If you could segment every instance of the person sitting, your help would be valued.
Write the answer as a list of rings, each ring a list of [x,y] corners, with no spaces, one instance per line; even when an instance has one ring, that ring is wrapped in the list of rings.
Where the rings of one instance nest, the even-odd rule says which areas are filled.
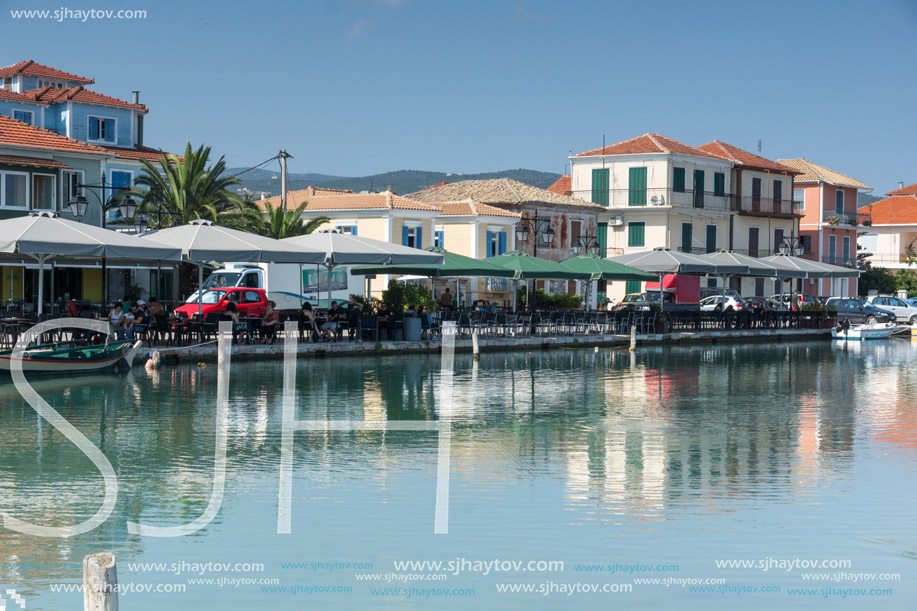
[[[136,333],[143,333],[148,329],[149,324],[144,311],[140,307],[140,302],[134,302],[124,316],[124,328],[127,339],[133,340]]]
[[[346,319],[346,315],[339,307],[337,301],[332,301],[330,310],[328,312],[328,318],[326,322],[322,324],[321,329],[323,336],[327,341],[334,340],[338,331],[341,327],[341,322]]]
[[[108,317],[110,333],[120,340],[125,338],[124,319],[124,315],[122,305],[120,302],[116,302]]]
[[[379,307],[379,309],[376,314],[377,321],[380,332],[383,330],[387,331],[389,340],[393,340],[394,336],[394,318],[386,302],[382,302]]]
[[[244,343],[247,339],[247,334],[248,326],[247,322],[241,320],[237,304],[231,301],[227,303],[225,312],[232,324],[233,338],[233,343]]]
[[[722,313],[723,311],[723,304],[722,302],[718,302],[714,308],[713,312],[714,311],[718,313]]]
[[[309,332],[311,341],[317,341],[319,337],[320,333],[319,329],[315,320],[311,304],[308,302],[304,302],[298,316],[299,320],[299,329],[302,337],[307,330]]]
[[[279,314],[276,310],[276,303],[273,301],[268,301],[268,305],[262,321],[261,327],[262,331],[263,343],[268,344],[268,343],[273,344],[275,337],[277,327],[279,323]]]
[[[348,328],[348,335],[350,340],[353,341],[360,325],[360,317],[364,306],[360,303],[352,300],[347,302],[346,317]]]
[[[421,321],[421,327],[422,331],[421,336],[422,339],[426,339],[428,335],[429,331],[431,327],[431,319],[430,315],[427,311],[425,305],[419,305],[417,311],[417,315]]]
[[[447,309],[454,309],[453,295],[451,293],[449,288],[447,287],[444,292],[440,295],[439,304],[442,308]]]

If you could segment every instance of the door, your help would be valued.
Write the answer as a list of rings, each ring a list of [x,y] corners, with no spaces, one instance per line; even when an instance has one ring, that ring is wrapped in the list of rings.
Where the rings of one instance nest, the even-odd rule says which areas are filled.
[[[693,202],[695,208],[704,208],[704,203],[705,176],[703,170],[694,170],[694,195]]]
[[[761,198],[762,186],[762,182],[760,178],[752,178],[752,211],[760,211]]]
[[[693,242],[693,223],[687,222],[682,223],[681,248],[682,252],[690,253]]]
[[[773,184],[773,213],[780,213],[782,204],[782,181],[775,180]]]
[[[755,257],[759,256],[758,248],[759,248],[759,227],[749,227],[748,252],[749,256]]]
[[[773,248],[771,254],[775,255],[779,253],[779,249],[784,240],[784,229],[780,228],[776,228],[774,231],[774,239]]]
[[[711,253],[716,252],[717,232],[717,225],[707,225],[706,230],[706,252]]]
[[[266,310],[266,303],[262,301],[261,295],[258,291],[247,290],[242,292],[242,297],[241,302],[238,307],[241,312],[245,315],[259,317],[263,315]]]

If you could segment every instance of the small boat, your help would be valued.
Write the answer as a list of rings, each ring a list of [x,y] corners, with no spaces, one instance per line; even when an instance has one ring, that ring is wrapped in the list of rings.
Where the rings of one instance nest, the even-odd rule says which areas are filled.
[[[895,323],[875,323],[869,324],[851,325],[848,319],[832,328],[832,338],[839,340],[854,340],[882,339],[890,337],[896,331],[897,327]]]
[[[23,371],[27,373],[68,374],[104,371],[110,369],[130,368],[137,350],[141,344],[141,340],[124,340],[95,344],[80,340],[33,345],[22,352]],[[10,375],[13,350],[0,351],[0,374]]]

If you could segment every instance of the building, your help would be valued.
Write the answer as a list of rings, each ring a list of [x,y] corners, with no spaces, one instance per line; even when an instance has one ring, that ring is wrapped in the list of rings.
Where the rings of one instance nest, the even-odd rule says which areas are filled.
[[[859,209],[859,213],[869,217],[871,224],[866,233],[860,236],[858,243],[859,251],[868,255],[867,259],[872,266],[886,268],[893,270],[912,268],[917,261],[917,204],[917,183],[906,187],[899,183],[899,189],[887,193],[885,198]]]
[[[780,164],[791,167],[800,173],[795,177],[793,199],[801,201],[803,217],[800,221],[800,233],[808,258],[830,264],[852,266],[856,265],[857,232],[869,221],[868,215],[857,209],[857,198],[859,191],[870,191],[870,187],[855,179],[802,158],[777,160]],[[804,281],[802,291],[817,296],[855,296],[857,292],[857,278],[847,279],[825,279]]]

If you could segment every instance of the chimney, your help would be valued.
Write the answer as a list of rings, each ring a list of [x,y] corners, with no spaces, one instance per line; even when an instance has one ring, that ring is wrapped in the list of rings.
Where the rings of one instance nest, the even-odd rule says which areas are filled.
[[[901,189],[904,187],[903,181],[899,181],[898,184],[898,188]]]
[[[133,94],[132,100],[133,104],[139,104],[139,97],[140,91],[138,90],[132,90],[132,94]]]

